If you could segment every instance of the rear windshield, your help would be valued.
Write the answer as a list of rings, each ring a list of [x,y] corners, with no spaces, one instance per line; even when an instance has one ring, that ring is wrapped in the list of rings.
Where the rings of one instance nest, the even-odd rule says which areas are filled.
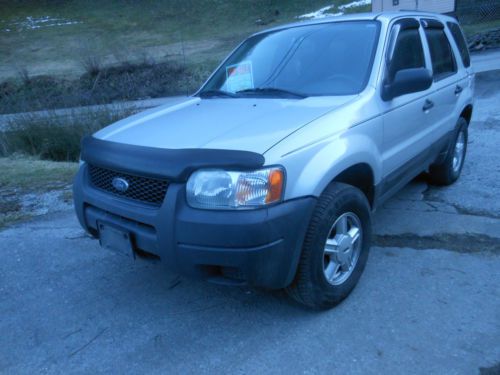
[[[272,96],[279,95],[280,91],[300,94],[305,96],[340,95],[356,94],[364,89],[370,74],[380,28],[378,21],[346,21],[302,26],[260,34],[249,38],[238,48],[216,72],[199,93],[211,91],[223,91],[243,96],[248,95]]]

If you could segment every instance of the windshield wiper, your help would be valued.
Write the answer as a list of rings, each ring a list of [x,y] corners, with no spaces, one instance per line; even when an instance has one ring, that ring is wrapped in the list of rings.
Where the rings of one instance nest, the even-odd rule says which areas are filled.
[[[234,98],[239,97],[235,94],[227,91],[221,90],[209,89],[211,90],[205,90],[200,92],[198,95],[203,98],[216,97],[229,97]]]
[[[236,92],[238,94],[261,94],[268,95],[266,94],[285,96],[290,96],[300,98],[304,98],[309,97],[303,93],[299,93],[291,91],[284,89],[269,87],[261,87],[263,88],[259,88],[247,89]]]

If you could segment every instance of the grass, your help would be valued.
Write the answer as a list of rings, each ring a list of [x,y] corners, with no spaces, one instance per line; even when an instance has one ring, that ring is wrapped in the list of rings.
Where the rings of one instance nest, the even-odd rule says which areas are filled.
[[[297,16],[331,5],[330,13],[339,13],[339,6],[352,2],[348,0],[145,0],[140,1],[122,0],[99,1],[95,0],[34,0],[14,1],[0,0],[0,43],[2,50],[0,57],[0,114],[87,105],[191,93],[197,89],[224,56],[228,53],[246,36],[256,31],[297,20]],[[466,32],[470,35],[499,26],[500,20],[470,24],[464,21]],[[345,13],[371,11],[370,4],[343,9]],[[473,2],[460,8],[465,18],[475,7]],[[57,21],[65,25],[45,27]]]
[[[44,160],[40,160],[34,157],[27,157],[18,154],[7,157],[0,157],[0,169],[2,172],[0,175],[0,191],[5,193],[6,191],[13,192],[44,192],[67,186],[71,183],[74,176],[78,168],[78,163],[72,162],[56,162]]]
[[[1,202],[0,204],[0,230],[1,230],[11,225],[22,221],[31,218],[31,216],[25,213],[18,210],[19,211],[4,211],[4,207],[3,209]]]
[[[47,112],[38,114],[20,115],[14,118],[8,127],[8,131],[0,132],[0,208],[0,229],[31,217],[68,208],[68,204],[71,200],[71,191],[69,187],[78,168],[78,160],[80,152],[80,141],[83,136],[94,132],[107,125],[133,113],[133,109],[106,109],[67,112],[63,115],[59,115],[54,112]]]
[[[333,4],[337,6],[348,3],[353,0],[281,0],[236,0],[228,1],[214,0],[192,1],[167,0],[159,1],[145,0],[140,2],[116,0],[103,2],[95,0],[55,1],[0,1],[3,10],[0,14],[0,44],[5,53],[0,54],[0,114],[52,109],[191,93],[199,87],[222,58],[246,36],[261,29],[296,20],[296,16]],[[27,17],[40,20],[44,17],[58,18],[58,22],[78,22],[73,24],[43,28],[50,22],[31,23],[36,29],[30,29]]]
[[[299,15],[317,10],[325,6],[334,5],[333,13],[340,6],[353,0],[143,0],[139,1],[123,0],[75,0],[71,1],[53,0],[26,0],[22,1],[0,0],[0,43],[2,50],[0,57],[0,80],[16,78],[19,71],[27,71],[30,76],[45,75],[77,78],[89,67],[107,66],[128,61],[135,63],[142,61],[145,56],[160,63],[173,60],[184,62],[182,55],[185,54],[187,66],[205,64],[210,60],[218,61],[232,49],[245,36],[261,29],[293,21]],[[67,25],[29,29],[26,17],[38,18],[45,17],[57,18],[60,23],[75,22]],[[476,10],[475,2],[468,0],[459,8],[465,17]],[[345,9],[346,12],[370,11],[370,5]],[[467,29],[476,32],[473,26]],[[41,23],[34,26],[45,26]]]
[[[80,142],[82,137],[92,133],[135,112],[135,109],[117,109],[113,110],[105,108],[105,109],[71,112],[66,115],[62,116],[52,112],[37,114],[26,114],[15,117],[8,126],[8,130],[0,133],[0,156],[7,156],[19,153],[43,159],[58,161],[77,161],[80,153]]]
[[[85,135],[93,133],[103,127],[135,112],[135,109],[112,106],[101,109],[82,109],[63,112],[47,111],[39,113],[23,114],[13,117],[5,131],[0,131],[0,201],[0,229],[31,217],[68,208],[68,204],[71,200],[71,193],[69,187],[77,170],[81,138]]]
[[[477,23],[467,24],[465,23],[462,25],[465,33],[467,36],[471,36],[487,31],[500,28],[500,19],[492,21]]]
[[[184,51],[188,65],[204,63],[209,59],[219,60],[233,48],[246,35],[264,28],[295,20],[296,16],[335,3],[342,4],[351,0],[257,0],[253,1],[243,0],[150,0],[134,1],[114,0],[100,1],[96,0],[54,1],[14,1],[0,0],[0,43],[3,51],[0,57],[0,79],[15,77],[20,65],[32,75],[60,75],[76,77],[83,73],[82,59],[90,56],[104,65],[119,63],[125,60],[133,62],[141,61],[146,56],[160,62],[174,58],[180,60]],[[20,23],[25,22],[27,17],[41,17],[48,16],[79,23],[60,26],[28,29]]]
[[[78,168],[78,163],[44,161],[30,157],[15,155],[10,157],[0,157],[0,169],[2,172],[0,175],[0,229],[29,218],[33,216],[32,210],[23,203],[23,197],[27,194],[35,194],[39,195],[50,191],[67,188],[71,183]],[[63,200],[71,192],[67,189],[63,194]]]

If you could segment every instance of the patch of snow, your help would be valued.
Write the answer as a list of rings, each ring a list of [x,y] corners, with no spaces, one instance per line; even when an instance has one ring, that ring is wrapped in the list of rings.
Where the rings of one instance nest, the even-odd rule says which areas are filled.
[[[328,12],[336,8],[336,6],[332,5],[324,7],[316,11],[298,16],[295,18],[302,19],[319,19],[332,16],[339,16],[344,14],[344,10],[357,7],[371,4],[371,0],[357,0],[346,4],[338,6],[337,8],[340,12],[332,13]]]
[[[59,18],[54,18],[49,16],[37,17],[33,17],[29,16],[24,19],[16,22],[12,22],[11,26],[16,26],[20,30],[34,30],[47,27],[61,26],[77,24],[83,23],[80,21],[71,20]],[[5,31],[9,30],[10,29],[6,29]]]
[[[297,18],[308,19],[320,19],[331,15],[326,13],[336,6],[332,5],[331,6],[327,6],[320,9],[314,12],[309,13],[298,16]]]
[[[343,5],[339,6],[338,8],[341,10],[343,10],[351,8],[358,7],[371,4],[371,0],[357,0],[359,1],[354,1],[350,3]]]

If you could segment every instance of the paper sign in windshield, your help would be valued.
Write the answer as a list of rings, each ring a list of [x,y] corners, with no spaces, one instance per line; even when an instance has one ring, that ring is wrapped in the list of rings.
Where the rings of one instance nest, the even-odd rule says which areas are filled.
[[[226,67],[226,90],[230,92],[237,92],[243,90],[255,88],[254,87],[252,65],[251,61],[241,62],[241,63],[229,66]]]

